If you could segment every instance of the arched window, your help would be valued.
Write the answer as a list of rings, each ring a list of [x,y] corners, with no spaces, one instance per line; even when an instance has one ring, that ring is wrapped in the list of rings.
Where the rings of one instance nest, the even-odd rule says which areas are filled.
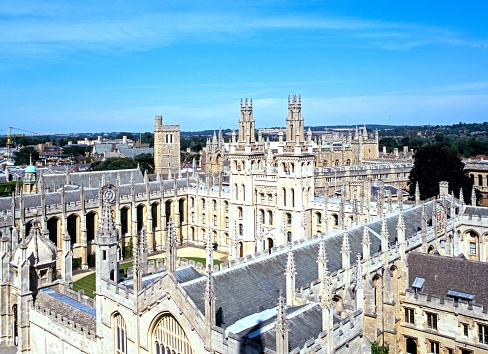
[[[183,329],[173,316],[166,314],[161,317],[155,326],[152,335],[152,341],[154,344],[154,354],[170,354],[174,353],[183,354],[192,354],[193,352],[188,339]]]
[[[265,223],[265,213],[263,209],[260,209],[259,212],[259,219],[260,217],[259,221],[263,224]]]
[[[293,232],[289,231],[287,233],[287,242],[290,243],[292,242],[292,233]]]
[[[284,188],[282,188],[283,205],[284,206],[286,206],[286,198],[287,200],[286,195],[286,189]]]
[[[292,223],[292,217],[291,213],[286,213],[287,223],[289,225],[293,224]]]
[[[213,210],[217,210],[217,201],[215,200],[213,200]]]
[[[116,314],[113,319],[115,335],[114,334],[115,342],[115,352],[118,354],[123,354],[127,353],[127,343],[126,326],[125,322],[123,318],[120,314]]]
[[[268,221],[270,226],[274,225],[273,224],[273,213],[272,211],[268,211]]]
[[[295,207],[295,192],[293,188],[291,190],[291,199],[292,207]]]
[[[316,213],[317,223],[317,224],[321,224],[322,222],[322,220],[321,213]]]

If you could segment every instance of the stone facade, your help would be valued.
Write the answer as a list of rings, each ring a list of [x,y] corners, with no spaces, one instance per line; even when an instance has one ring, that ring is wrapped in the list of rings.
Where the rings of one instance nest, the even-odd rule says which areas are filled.
[[[180,125],[162,125],[162,116],[155,116],[154,137],[154,153],[155,173],[163,175],[177,174],[180,169]]]

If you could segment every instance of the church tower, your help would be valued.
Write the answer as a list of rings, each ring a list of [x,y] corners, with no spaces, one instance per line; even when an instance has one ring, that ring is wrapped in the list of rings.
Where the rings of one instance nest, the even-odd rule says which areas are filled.
[[[154,137],[154,158],[155,174],[162,174],[167,175],[169,174],[178,175],[180,168],[180,125],[162,125],[162,116],[155,116]]]
[[[288,116],[286,119],[286,140],[287,144],[293,145],[302,143],[304,140],[304,119],[301,114],[301,96],[292,95],[288,97]]]
[[[238,142],[248,144],[255,143],[255,122],[253,116],[253,109],[252,105],[253,103],[251,98],[249,101],[246,97],[244,104],[241,98],[241,117],[239,121],[239,129]]]

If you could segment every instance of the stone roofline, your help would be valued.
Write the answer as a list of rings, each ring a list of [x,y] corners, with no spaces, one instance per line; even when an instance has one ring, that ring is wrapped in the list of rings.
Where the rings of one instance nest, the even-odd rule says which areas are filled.
[[[464,300],[459,300],[456,302],[452,297],[422,293],[415,294],[411,288],[408,288],[403,298],[402,303],[407,304],[411,303],[413,307],[429,308],[435,311],[445,312],[464,315],[464,316],[471,317],[488,322],[488,306],[483,306],[482,304],[478,304],[473,301],[471,304]]]
[[[71,320],[49,309],[44,308],[31,302],[30,310],[35,312],[41,315],[47,317],[51,321],[71,331],[75,332],[84,336],[88,339],[93,341],[96,340],[96,329],[91,330],[82,326]]]
[[[96,175],[103,174],[108,172],[112,172],[115,170],[112,170],[108,171],[93,171],[68,173],[71,175],[69,176],[75,176],[87,174],[98,174]],[[66,177],[66,173],[51,173],[47,174],[48,173],[42,175],[45,176],[58,176],[56,177],[62,176]],[[124,172],[130,172],[130,171],[134,172],[139,170],[137,167],[136,168],[130,169],[125,169],[117,170],[116,169],[117,173]]]

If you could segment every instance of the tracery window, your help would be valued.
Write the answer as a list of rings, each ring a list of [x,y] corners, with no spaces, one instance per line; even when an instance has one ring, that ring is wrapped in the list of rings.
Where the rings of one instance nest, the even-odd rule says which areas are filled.
[[[175,354],[194,354],[188,339],[183,329],[173,316],[166,314],[161,317],[161,318],[154,328],[153,332],[154,354],[164,354],[168,353]]]
[[[127,337],[126,326],[125,322],[123,318],[120,314],[116,314],[114,317],[114,321],[115,327],[114,326],[115,334],[115,352],[118,354],[123,354],[127,353]]]

